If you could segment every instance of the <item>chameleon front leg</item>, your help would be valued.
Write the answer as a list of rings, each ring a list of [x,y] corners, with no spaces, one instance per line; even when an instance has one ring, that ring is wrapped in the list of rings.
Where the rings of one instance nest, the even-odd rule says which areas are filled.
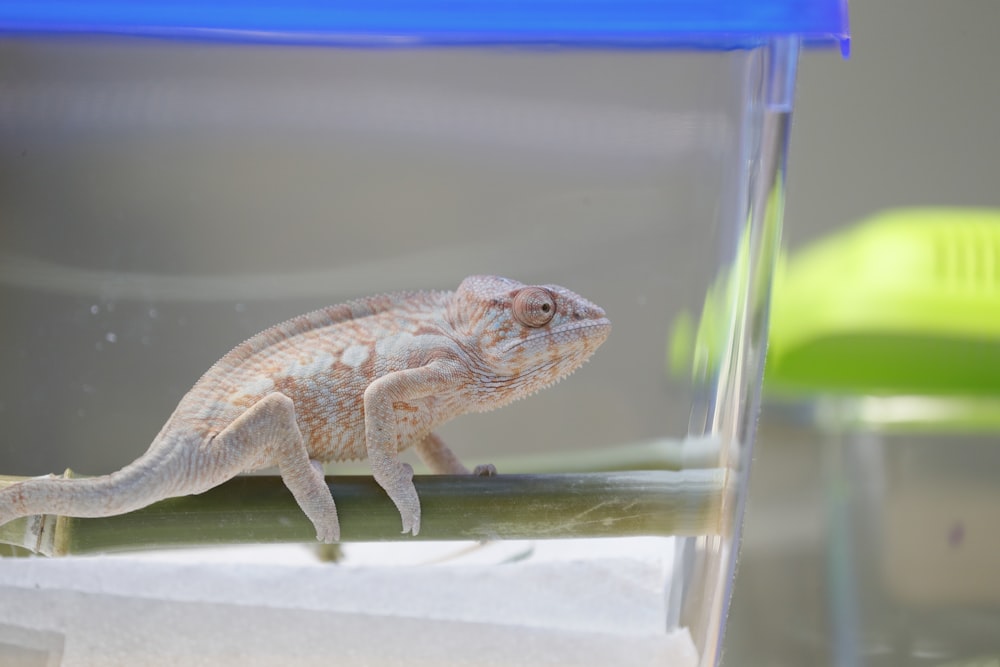
[[[403,533],[411,532],[415,535],[419,534],[421,514],[420,502],[412,481],[414,471],[410,465],[400,462],[398,458],[398,431],[395,409],[395,403],[416,400],[453,390],[457,383],[461,382],[462,367],[442,361],[436,361],[425,366],[399,371],[382,376],[370,384],[364,392],[365,433],[367,453],[375,480],[382,486],[399,510],[402,521]]]
[[[262,459],[263,450],[270,451],[269,464],[276,465],[282,478],[303,511],[316,527],[318,540],[328,543],[340,540],[340,529],[336,506],[325,480],[321,463],[310,459],[295,417],[295,409],[292,399],[282,393],[276,392],[267,395],[249,408],[213,439],[206,449],[210,465],[214,465],[219,476],[227,478],[250,468]]]
[[[431,433],[416,445],[416,453],[424,464],[435,474],[470,474],[469,470],[435,433]],[[493,476],[497,474],[496,468],[491,464],[477,465],[471,474],[479,476]]]

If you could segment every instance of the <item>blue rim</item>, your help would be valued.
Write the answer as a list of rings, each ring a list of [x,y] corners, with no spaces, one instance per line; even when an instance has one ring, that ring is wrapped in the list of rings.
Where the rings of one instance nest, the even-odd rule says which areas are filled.
[[[849,38],[846,0],[285,0],[0,0],[0,33],[88,33],[249,41],[298,42],[365,45],[458,44],[547,44],[573,46],[602,45],[664,47],[695,44],[706,48],[740,48],[780,36],[798,36],[808,43],[841,44],[843,49]]]

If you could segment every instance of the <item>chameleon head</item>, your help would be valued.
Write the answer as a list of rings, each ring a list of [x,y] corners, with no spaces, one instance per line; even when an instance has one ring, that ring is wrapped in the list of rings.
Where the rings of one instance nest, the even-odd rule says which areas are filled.
[[[493,276],[472,276],[461,282],[449,311],[449,318],[462,339],[463,347],[473,358],[473,368],[484,376],[477,384],[483,391],[482,409],[491,409],[529,395],[560,380],[580,367],[607,338],[612,325],[601,308],[566,288],[554,285],[530,286],[510,279]]]

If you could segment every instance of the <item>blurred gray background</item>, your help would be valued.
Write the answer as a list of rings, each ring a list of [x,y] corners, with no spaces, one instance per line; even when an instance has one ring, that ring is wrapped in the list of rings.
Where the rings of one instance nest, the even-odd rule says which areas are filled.
[[[924,0],[856,0],[851,3],[852,54],[845,63],[831,53],[807,52],[801,58],[792,138],[784,240],[790,251],[883,209],[906,206],[1000,206],[1000,56],[995,36],[1000,23],[1000,4],[991,1],[935,2]],[[792,425],[772,406],[765,405],[759,427],[743,546],[723,660],[725,665],[779,665],[834,664],[829,605],[833,592],[827,584],[830,546],[823,502],[823,470],[817,433]],[[947,652],[926,651],[922,658],[902,658],[883,645],[883,655],[869,658],[871,664],[944,664]],[[964,617],[956,623],[971,632],[975,619]],[[931,621],[930,628],[942,630],[943,620]],[[985,635],[996,635],[995,622]]]
[[[785,242],[793,249],[844,224],[859,220],[886,207],[935,205],[996,206],[1000,201],[997,189],[1000,160],[1000,52],[996,47],[996,31],[1000,24],[1000,5],[985,0],[942,3],[923,0],[864,0],[851,2],[852,54],[846,62],[827,53],[806,51],[800,63],[786,212]]]

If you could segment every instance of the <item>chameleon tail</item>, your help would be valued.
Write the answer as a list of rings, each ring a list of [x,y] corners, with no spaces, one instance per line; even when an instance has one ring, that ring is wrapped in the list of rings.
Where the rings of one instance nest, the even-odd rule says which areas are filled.
[[[135,510],[174,495],[181,495],[192,491],[178,491],[184,471],[170,469],[182,464],[178,458],[170,456],[170,447],[157,447],[155,443],[148,452],[132,463],[111,474],[92,478],[71,479],[48,477],[27,479],[0,491],[0,525],[20,517],[43,514],[79,517],[100,517],[120,514]]]

